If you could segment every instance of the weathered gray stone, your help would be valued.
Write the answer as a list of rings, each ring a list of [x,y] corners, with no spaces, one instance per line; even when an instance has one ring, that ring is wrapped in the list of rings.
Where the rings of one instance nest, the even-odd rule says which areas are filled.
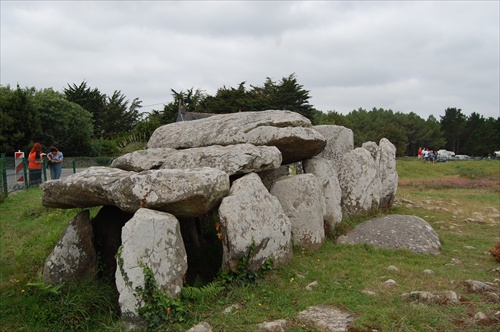
[[[373,291],[367,289],[363,289],[361,292],[361,293],[369,296],[373,296],[377,295],[377,293]]]
[[[187,257],[182,238],[178,221],[173,215],[163,212],[146,209],[139,209],[123,228],[122,233],[122,246],[117,255],[116,283],[119,294],[119,301],[122,319],[127,326],[140,326],[143,322],[137,310],[145,304],[137,293],[138,286],[144,289],[145,284],[144,273],[145,266],[152,272],[158,288],[174,298],[180,293],[184,276],[187,270]]]
[[[366,221],[358,225],[351,231],[337,239],[337,243],[346,244],[369,244],[378,247],[393,249],[407,249],[417,253],[438,254],[441,247],[441,243],[437,234],[431,226],[425,221],[417,216],[405,215],[388,215]]]
[[[494,283],[480,282],[482,281],[472,280],[469,279],[464,282],[467,287],[468,287],[470,291],[475,292],[488,291],[492,291],[499,290],[500,288],[500,287],[497,287]]]
[[[319,157],[322,157],[333,161],[336,168],[339,170],[341,166],[344,155],[348,153],[354,149],[354,135],[352,130],[342,126],[334,125],[319,125],[313,127],[327,140],[326,145],[323,151],[318,154]]]
[[[282,160],[281,152],[274,146],[255,146],[251,144],[236,144],[238,145],[220,146],[213,146],[180,150],[165,161],[161,168],[166,169],[183,169],[197,167],[212,167],[226,172],[228,175],[243,174],[273,169],[280,167]]]
[[[361,147],[369,151],[376,164],[379,165],[380,159],[379,149],[378,145],[374,142],[368,141],[370,142],[364,142]]]
[[[307,325],[309,325],[317,329],[322,332],[346,332],[355,317],[348,313],[331,306],[321,305],[319,306],[310,307],[303,311],[298,313],[298,317],[299,321]]]
[[[146,170],[159,169],[167,158],[176,153],[177,153],[177,149],[167,148],[153,148],[151,149],[134,151],[118,157],[113,160],[110,167],[116,168],[123,169],[121,170],[140,172]]]
[[[201,322],[188,330],[185,332],[211,332],[213,331],[210,325],[206,322]]]
[[[291,234],[291,224],[284,212],[277,198],[271,195],[264,186],[258,176],[254,173],[250,173],[233,182],[229,195],[223,199],[219,208],[220,224],[220,235],[223,245],[223,267],[234,272],[238,271],[238,262],[249,254],[249,249],[253,243],[255,248],[249,263],[249,268],[254,271],[258,270],[269,257],[273,256],[275,265],[288,262],[292,257]]]
[[[305,288],[306,290],[311,291],[312,291],[314,287],[318,286],[318,282],[317,281],[313,281],[309,283]]]
[[[342,221],[341,194],[340,186],[336,169],[334,168],[333,161],[318,156],[303,161],[303,166],[306,173],[314,174],[320,182],[323,190],[322,194],[323,208],[323,213],[325,232],[326,236],[332,237],[334,234],[335,226]]]
[[[430,303],[440,303],[444,299],[439,296],[427,291],[411,291],[413,292],[401,294],[401,297],[406,300],[413,301],[411,302]]]
[[[389,287],[393,287],[397,286],[397,282],[396,281],[392,279],[389,279],[385,281],[384,284],[384,285]]]
[[[228,314],[233,312],[233,311],[242,309],[244,307],[239,303],[234,303],[224,308],[222,311],[223,314]]]
[[[443,294],[443,296],[446,302],[455,304],[458,303],[459,303],[459,298],[455,291],[448,290],[450,291],[445,291]]]
[[[379,208],[384,211],[388,209],[393,205],[397,190],[398,184],[398,175],[396,169],[396,148],[390,141],[385,138],[381,138],[378,146],[375,142],[367,142],[363,143],[362,147],[370,152],[377,166],[377,175],[380,179],[381,184]]]
[[[396,168],[396,148],[390,141],[385,138],[382,138],[379,143],[379,172],[381,183],[380,203],[379,208],[383,210],[389,209],[393,204],[397,193],[398,185],[398,174]]]
[[[343,160],[341,168],[339,172],[339,181],[342,194],[342,198],[341,202],[343,214],[347,216],[354,215],[365,214],[369,213],[372,209],[378,209],[380,203],[381,181],[378,172],[378,166],[368,150],[361,148],[357,148],[345,154]]]
[[[157,148],[133,152],[119,157],[114,160],[111,166],[126,170],[136,171],[137,172],[152,169],[185,169],[206,167],[210,167],[225,171],[228,175],[243,174],[278,168],[281,164],[282,160],[281,152],[275,146],[255,146],[251,144],[237,144],[225,146],[216,145],[198,148],[179,150],[167,148]]]
[[[217,145],[229,145],[247,143],[259,146],[263,145],[270,146],[275,146],[281,151],[284,164],[302,160],[318,154],[324,149],[326,142],[322,135],[315,130],[307,118],[295,112],[276,110],[270,110],[259,112],[245,112],[217,115],[194,121],[187,121],[168,124],[156,129],[148,143],[148,148],[161,148],[166,147],[180,149]]]
[[[222,171],[212,168],[206,168],[179,170],[151,170],[138,173],[120,170],[116,168],[100,167],[92,167],[62,180],[45,182],[41,185],[43,194],[42,199],[43,206],[62,208],[83,208],[104,205],[113,205],[127,212],[134,212],[142,207],[168,212],[180,217],[194,217],[207,212],[220,202],[227,194],[229,190],[229,176]]]
[[[44,282],[50,284],[58,284],[71,281],[74,279],[82,279],[86,277],[93,277],[97,270],[96,253],[93,244],[93,236],[92,227],[90,223],[90,213],[88,209],[79,213],[69,224],[61,238],[50,255],[46,258],[42,277]]]
[[[114,205],[110,197],[113,192],[113,186],[120,180],[135,173],[115,168],[103,167],[90,167],[80,172],[72,175],[66,178],[56,181],[46,181],[41,184],[42,196],[42,204],[47,207],[64,208],[85,208],[106,205]]]
[[[284,332],[287,324],[287,321],[284,319],[281,319],[270,322],[263,322],[257,326],[259,330],[259,331],[276,332]]]
[[[268,191],[270,190],[272,186],[280,177],[289,175],[291,174],[291,170],[289,165],[283,165],[279,167],[279,168],[271,170],[262,171],[257,173],[261,179],[262,182]]]
[[[273,196],[277,197],[290,221],[292,226],[292,237],[293,245],[308,249],[316,249],[320,247],[324,241],[325,235],[323,216],[322,195],[322,188],[316,176],[312,174],[302,174],[300,175],[283,177],[277,180],[273,185],[270,192]]]
[[[474,316],[474,320],[476,321],[480,321],[488,319],[487,318],[487,317],[484,313],[480,312],[477,312]]]
[[[410,301],[414,303],[434,303],[441,304],[446,303],[453,304],[460,303],[457,294],[453,291],[444,291],[442,295],[437,295],[427,291],[412,291],[409,293],[405,293],[400,296],[405,300]]]

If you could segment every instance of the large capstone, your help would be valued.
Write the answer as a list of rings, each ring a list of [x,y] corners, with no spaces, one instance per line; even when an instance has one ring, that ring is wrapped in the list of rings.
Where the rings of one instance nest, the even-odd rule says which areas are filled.
[[[318,154],[325,148],[326,141],[322,135],[313,128],[309,119],[295,112],[276,110],[269,110],[260,112],[245,112],[215,115],[208,118],[198,120],[173,123],[157,128],[148,142],[148,148],[167,148],[184,149],[214,145],[231,145],[245,143],[261,146],[275,146],[281,151],[284,164],[300,161]]]
[[[244,174],[252,172],[256,172],[278,168],[281,164],[282,160],[281,152],[275,146],[255,146],[251,144],[238,144],[225,146],[216,145],[207,147],[178,150],[167,148],[157,148],[132,152],[119,157],[114,160],[111,166],[127,170],[132,170],[138,172],[150,169],[186,169],[204,167],[210,167],[218,169],[225,172],[229,175]]]
[[[84,208],[105,205],[113,205],[127,212],[134,212],[141,208],[148,208],[171,213],[179,217],[194,217],[205,213],[218,204],[229,191],[229,176],[225,172],[212,168],[198,168],[182,170],[178,169],[171,169],[151,170],[138,173],[107,167],[91,167],[62,180],[44,182],[41,186],[43,195],[42,202],[44,206],[60,208]]]

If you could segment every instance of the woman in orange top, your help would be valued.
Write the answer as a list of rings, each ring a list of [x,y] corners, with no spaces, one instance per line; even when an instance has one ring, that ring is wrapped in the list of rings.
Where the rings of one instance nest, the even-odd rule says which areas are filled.
[[[37,142],[33,146],[29,154],[28,159],[29,181],[29,186],[35,186],[41,184],[41,178],[43,161],[43,157],[44,153],[41,152],[42,148],[41,144]]]

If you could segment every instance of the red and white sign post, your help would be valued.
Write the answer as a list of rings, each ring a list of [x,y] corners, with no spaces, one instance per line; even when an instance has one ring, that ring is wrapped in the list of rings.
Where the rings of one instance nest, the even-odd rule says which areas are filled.
[[[18,151],[19,152],[15,152],[15,164],[16,182],[19,183],[24,183],[24,171],[23,166],[24,168],[23,162],[24,156],[24,152]]]

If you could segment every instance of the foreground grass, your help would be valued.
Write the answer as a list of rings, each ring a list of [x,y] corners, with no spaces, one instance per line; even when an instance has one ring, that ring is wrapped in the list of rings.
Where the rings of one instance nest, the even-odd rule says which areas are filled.
[[[500,323],[493,315],[500,306],[482,294],[469,293],[463,284],[464,279],[491,281],[500,277],[491,271],[499,265],[490,255],[485,254],[500,238],[498,210],[500,206],[500,161],[479,161],[427,164],[413,160],[398,160],[398,171],[400,178],[397,203],[389,213],[417,215],[430,223],[439,235],[443,245],[441,254],[436,256],[415,254],[404,250],[383,250],[364,245],[350,246],[337,244],[328,239],[319,251],[306,251],[295,248],[293,262],[270,272],[253,283],[231,285],[217,296],[182,302],[187,314],[184,322],[173,324],[161,331],[184,331],[200,321],[208,321],[215,331],[257,331],[257,323],[285,318],[291,323],[286,331],[316,331],[296,321],[297,313],[312,305],[327,304],[349,311],[356,317],[350,331],[500,331]],[[40,284],[39,276],[46,257],[52,250],[68,223],[80,210],[45,209],[41,204],[41,193],[37,188],[8,197],[0,206],[0,319],[2,331],[123,331],[116,306],[116,291],[112,284],[87,282],[58,288]],[[401,294],[416,290],[423,290],[438,294],[452,289],[462,298],[459,305],[434,304],[414,305],[401,299]],[[347,229],[373,216],[346,219],[341,228]],[[475,322],[473,316],[480,311],[488,317],[483,322]],[[389,279],[397,281],[397,287],[387,287],[383,282]],[[237,304],[237,308],[229,313],[223,314],[224,308]],[[318,282],[309,292],[305,287],[312,282]],[[362,290],[371,290],[376,295],[365,295]],[[435,274],[423,274],[424,269],[431,269]],[[397,266],[397,271],[387,269],[389,265]]]

